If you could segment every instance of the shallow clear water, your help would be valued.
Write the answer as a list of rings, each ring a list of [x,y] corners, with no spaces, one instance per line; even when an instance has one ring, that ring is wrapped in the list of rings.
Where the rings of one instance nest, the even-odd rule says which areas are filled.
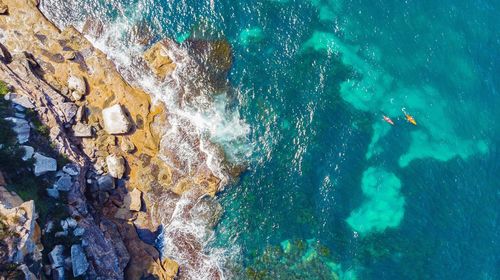
[[[234,63],[229,78],[237,93],[238,102],[230,104],[251,129],[247,140],[237,144],[253,152],[246,158],[249,168],[238,181],[220,195],[224,213],[211,247],[228,249],[227,275],[234,278],[321,279],[339,278],[380,279],[500,279],[500,273],[500,195],[499,114],[496,110],[500,105],[500,1],[359,1],[337,0],[199,1],[131,0],[125,1],[89,2],[66,8],[76,19],[86,18],[86,12],[116,21],[125,15],[128,21],[145,21],[157,39],[167,36],[181,41],[190,36],[208,39],[226,37],[233,45]],[[402,107],[416,119],[417,127],[405,121]],[[395,120],[394,127],[382,121],[383,113]],[[224,143],[223,134],[211,139]],[[226,149],[237,148],[229,144]]]

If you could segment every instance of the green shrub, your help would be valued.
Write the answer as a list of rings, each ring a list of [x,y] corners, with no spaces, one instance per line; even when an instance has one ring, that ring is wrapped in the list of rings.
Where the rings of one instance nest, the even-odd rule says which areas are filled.
[[[7,94],[9,92],[9,88],[7,84],[5,82],[1,81],[0,82],[0,97],[4,98],[2,97]]]

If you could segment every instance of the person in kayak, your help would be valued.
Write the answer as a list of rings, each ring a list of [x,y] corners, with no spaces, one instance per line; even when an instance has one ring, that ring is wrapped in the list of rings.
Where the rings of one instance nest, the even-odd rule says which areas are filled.
[[[414,118],[406,112],[405,108],[403,106],[402,111],[404,114],[407,120],[407,121],[416,126],[417,124]]]
[[[384,115],[383,116],[383,120],[388,123],[392,125],[394,125],[394,123],[388,116]]]

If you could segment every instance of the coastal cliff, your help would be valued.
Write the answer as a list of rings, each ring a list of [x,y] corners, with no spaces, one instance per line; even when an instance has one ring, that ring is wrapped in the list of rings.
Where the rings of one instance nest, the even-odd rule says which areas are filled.
[[[168,125],[168,112],[161,102],[153,103],[149,94],[125,81],[112,62],[77,30],[71,27],[60,30],[39,12],[37,0],[2,0],[0,14],[0,80],[8,84],[9,92],[5,97],[18,111],[11,117],[32,126],[35,121],[20,117],[25,110],[33,111],[36,119],[47,129],[45,145],[33,140],[35,132],[22,132],[27,141],[17,143],[30,147],[34,174],[53,185],[43,193],[68,207],[68,216],[57,219],[49,215],[41,226],[48,235],[50,223],[62,224],[62,231],[42,252],[51,263],[38,263],[45,268],[32,270],[33,279],[39,279],[43,273],[56,279],[62,279],[81,276],[87,279],[173,279],[179,272],[179,263],[167,257],[160,258],[160,253],[152,244],[160,229],[160,221],[157,201],[153,197],[178,197],[187,193],[195,200],[205,195],[214,196],[222,181],[207,168],[197,168],[189,172],[180,172],[174,159],[167,164],[161,157],[175,158],[175,151],[166,154],[161,152],[162,128]],[[144,64],[162,81],[177,67],[165,50],[168,46],[163,40],[145,53]],[[35,222],[35,202],[21,202],[9,206],[9,212],[24,206],[29,223],[28,236],[40,236],[40,231]],[[63,155],[67,160],[66,164],[56,164],[50,153]],[[215,49],[230,57],[230,49],[222,43],[217,43]],[[182,235],[177,239],[188,243],[189,237]],[[2,195],[0,206],[9,205]],[[71,265],[64,265],[64,259],[69,257]],[[211,49],[203,44],[197,44],[198,48]],[[13,263],[24,265],[21,259]],[[14,131],[21,133],[16,124]],[[49,145],[52,151],[42,148]],[[7,172],[5,178],[12,181]]]

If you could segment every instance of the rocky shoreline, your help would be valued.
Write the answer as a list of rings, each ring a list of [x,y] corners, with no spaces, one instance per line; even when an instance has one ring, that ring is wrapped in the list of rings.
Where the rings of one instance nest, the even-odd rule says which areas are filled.
[[[37,176],[46,176],[54,184],[46,190],[46,195],[68,206],[68,217],[58,220],[50,219],[42,226],[41,235],[50,233],[50,223],[61,225],[62,231],[54,233],[57,237],[72,236],[72,244],[55,244],[50,248],[40,246],[40,232],[35,223],[36,212],[33,200],[23,203],[6,189],[0,197],[0,212],[10,214],[24,208],[27,235],[39,249],[28,252],[45,269],[23,269],[23,258],[10,261],[20,266],[27,279],[40,279],[43,274],[54,279],[81,277],[88,279],[174,279],[182,269],[176,261],[166,257],[160,258],[160,253],[152,244],[161,228],[154,197],[179,196],[188,193],[195,199],[208,195],[213,197],[220,187],[220,179],[205,168],[200,168],[189,174],[176,171],[178,167],[167,165],[160,157],[161,128],[168,125],[168,113],[161,103],[153,104],[149,95],[142,90],[128,84],[104,54],[93,46],[79,31],[71,27],[60,30],[39,12],[37,0],[0,0],[0,80],[9,85],[10,93],[4,98],[21,110],[33,110],[43,125],[49,129],[47,135],[54,150],[68,159],[69,163],[61,166],[56,160],[40,151],[30,139],[30,129],[33,125],[27,120],[15,115],[8,119],[13,122],[19,144],[25,144],[25,156],[34,159],[33,173]],[[175,69],[175,63],[164,53],[165,41],[155,45],[145,53],[145,62],[161,80]],[[39,255],[43,251],[51,263],[44,263]],[[182,235],[179,240],[190,238]],[[8,182],[10,174],[4,174]]]

